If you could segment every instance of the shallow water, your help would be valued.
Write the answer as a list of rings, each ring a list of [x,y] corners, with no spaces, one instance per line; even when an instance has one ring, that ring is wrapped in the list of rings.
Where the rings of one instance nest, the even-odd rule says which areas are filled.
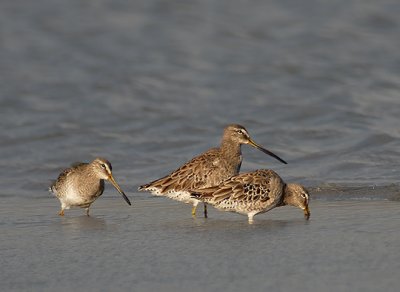
[[[202,1],[38,0],[36,1],[0,1],[0,191],[1,265],[0,278],[3,290],[119,290],[163,291],[192,290],[274,290],[397,291],[399,284],[397,247],[400,240],[397,229],[400,195],[399,177],[400,135],[399,121],[400,105],[400,25],[398,1],[276,1]],[[244,145],[242,171],[272,167],[287,181],[299,182],[310,188],[312,197],[312,219],[306,223],[297,209],[284,208],[256,217],[256,224],[249,226],[245,217],[211,210],[209,220],[190,218],[190,206],[136,192],[137,186],[164,175],[192,157],[219,143],[223,127],[231,122],[243,124],[255,140],[290,163],[284,165]],[[63,168],[76,161],[88,161],[97,156],[104,156],[112,162],[115,177],[135,204],[130,209],[110,186],[93,207],[91,218],[83,217],[81,210],[70,210],[64,219],[57,216],[58,201],[46,192],[47,187]]]
[[[153,291],[157,289],[164,291],[184,291],[189,289],[195,291],[242,291],[250,289],[254,291],[396,291],[399,283],[398,273],[400,260],[398,249],[400,228],[398,222],[400,203],[391,201],[333,201],[316,200],[311,203],[312,218],[308,221],[304,220],[300,209],[285,207],[257,216],[253,225],[247,224],[247,217],[235,214],[220,212],[210,208],[210,218],[190,219],[190,207],[164,199],[156,198],[136,201],[132,208],[125,206],[123,201],[109,198],[103,198],[94,204],[91,217],[83,216],[83,210],[72,210],[63,218],[56,216],[57,205],[54,200],[44,199],[33,200],[21,199],[17,213],[13,200],[6,200],[0,214],[1,218],[7,218],[0,226],[2,237],[2,272],[0,277],[3,291],[45,291],[81,289],[89,291]]]

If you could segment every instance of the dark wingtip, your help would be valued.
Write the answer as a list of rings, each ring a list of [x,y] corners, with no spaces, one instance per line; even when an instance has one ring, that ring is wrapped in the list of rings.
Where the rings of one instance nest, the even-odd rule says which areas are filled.
[[[153,182],[149,183],[139,186],[138,189],[139,191],[143,191],[147,189],[147,188],[151,186],[152,183]]]

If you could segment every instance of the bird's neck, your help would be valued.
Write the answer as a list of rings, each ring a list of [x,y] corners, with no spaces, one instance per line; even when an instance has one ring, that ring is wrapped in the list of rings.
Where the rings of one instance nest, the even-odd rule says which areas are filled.
[[[221,151],[225,157],[231,159],[237,157],[241,159],[241,144],[238,143],[233,141],[230,139],[223,139],[220,147]]]
[[[284,205],[288,205],[295,206],[294,201],[293,203],[293,198],[294,196],[293,191],[290,184],[285,184],[283,196],[282,206]]]
[[[229,139],[230,140],[223,140],[221,144],[220,150],[222,155],[222,162],[225,166],[224,165],[225,168],[230,170],[232,175],[239,173],[241,166],[242,162],[241,145]]]

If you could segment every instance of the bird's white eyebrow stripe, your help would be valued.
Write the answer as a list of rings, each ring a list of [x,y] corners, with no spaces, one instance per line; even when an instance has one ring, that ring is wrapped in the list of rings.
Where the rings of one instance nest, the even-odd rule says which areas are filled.
[[[103,163],[105,166],[106,171],[109,173],[111,173],[111,170],[108,163]]]

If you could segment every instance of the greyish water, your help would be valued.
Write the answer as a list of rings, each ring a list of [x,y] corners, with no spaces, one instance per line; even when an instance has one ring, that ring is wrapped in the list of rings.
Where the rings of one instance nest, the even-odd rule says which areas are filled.
[[[0,279],[1,291],[397,291],[400,284],[400,192],[399,187],[400,127],[400,2],[395,0],[369,1],[238,1],[177,1],[61,0],[9,1],[0,1],[0,200]],[[223,127],[230,123],[243,123],[255,140],[289,162],[286,166],[244,145],[242,172],[259,168],[273,168],[287,181],[303,183],[311,189],[311,219],[306,223],[300,210],[287,207],[256,216],[254,225],[248,225],[246,216],[210,210],[209,219],[190,217],[190,206],[136,191],[139,185],[164,175],[195,155],[219,143]],[[111,186],[107,186],[105,194],[93,205],[90,217],[83,216],[83,209],[69,210],[64,218],[57,216],[60,202],[45,190],[63,168],[76,161],[88,161],[102,155],[113,163],[114,175],[133,202],[133,207],[128,207]]]

